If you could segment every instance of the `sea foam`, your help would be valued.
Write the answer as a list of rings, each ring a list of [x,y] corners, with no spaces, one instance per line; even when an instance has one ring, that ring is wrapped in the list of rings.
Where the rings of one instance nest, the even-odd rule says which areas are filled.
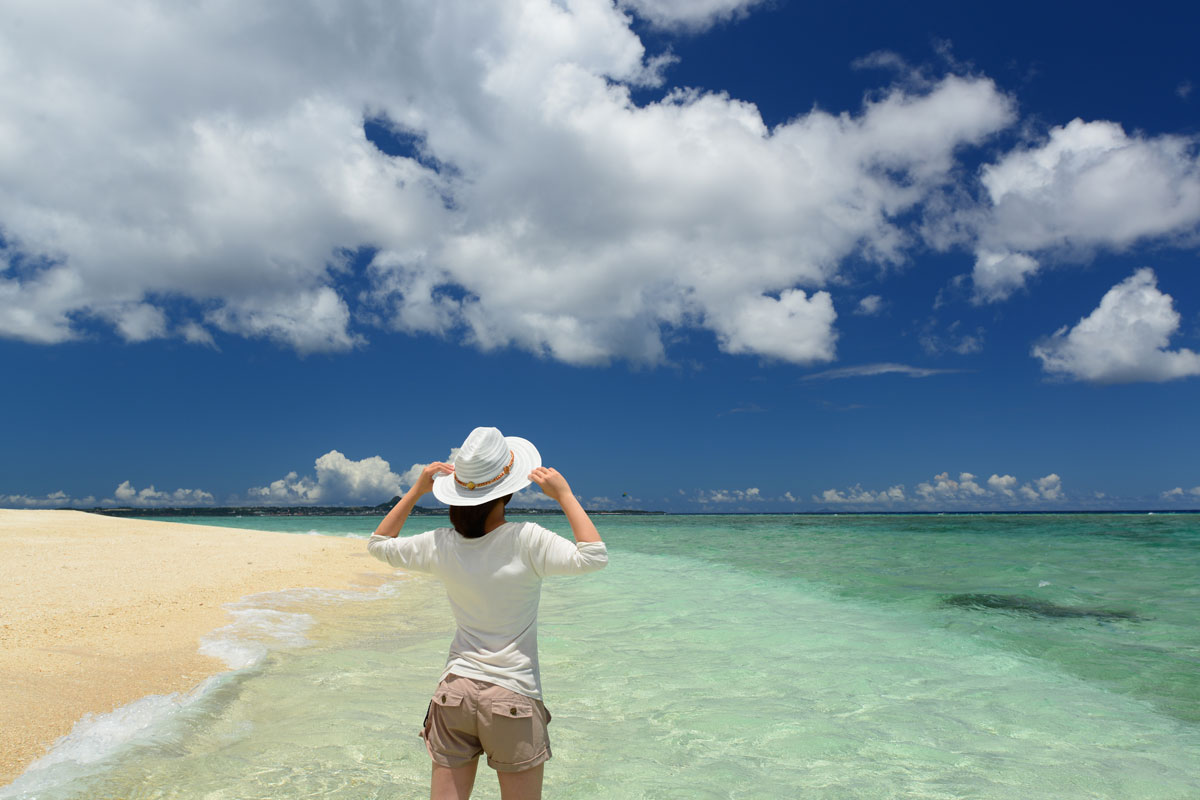
[[[307,614],[282,611],[239,603],[228,607],[234,621],[202,638],[199,650],[201,654],[220,659],[231,669],[235,670],[250,667],[260,662],[271,650],[303,646],[310,643],[304,634],[312,625],[312,617]]]

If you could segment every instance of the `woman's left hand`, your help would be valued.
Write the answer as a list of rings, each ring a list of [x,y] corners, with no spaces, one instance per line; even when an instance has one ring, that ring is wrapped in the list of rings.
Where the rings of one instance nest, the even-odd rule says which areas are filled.
[[[453,465],[443,462],[434,462],[424,467],[414,487],[420,496],[432,491],[435,477],[442,474],[448,474],[453,473],[454,469]]]

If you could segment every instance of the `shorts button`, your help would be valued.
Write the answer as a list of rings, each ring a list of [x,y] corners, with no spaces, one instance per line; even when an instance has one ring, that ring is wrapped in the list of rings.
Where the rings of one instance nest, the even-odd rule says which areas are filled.
[[[510,711],[511,715],[515,716],[519,713],[518,712],[517,708],[514,707],[510,709]]]
[[[444,693],[441,697],[441,701],[444,703],[446,702],[447,698],[447,697]]]

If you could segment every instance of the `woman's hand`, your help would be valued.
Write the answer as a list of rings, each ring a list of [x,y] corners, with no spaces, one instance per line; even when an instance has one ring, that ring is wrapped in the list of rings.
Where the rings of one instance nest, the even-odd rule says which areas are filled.
[[[570,488],[565,478],[555,469],[542,466],[536,468],[529,474],[528,478],[540,487],[546,495],[561,503],[563,498],[572,496]]]
[[[414,484],[386,515],[375,531],[376,536],[395,537],[403,527],[410,513],[419,499],[425,494],[432,491],[434,480],[439,474],[448,474],[454,471],[453,465],[442,462],[433,462],[422,469],[421,473]]]
[[[573,494],[565,478],[555,469],[543,466],[534,469],[529,475],[529,479],[538,485],[546,495],[557,501],[563,509],[577,543],[600,542],[601,538],[597,530],[580,503]]]
[[[422,496],[428,492],[432,491],[435,477],[441,474],[448,474],[453,473],[454,469],[453,465],[443,462],[434,462],[424,467],[413,488],[418,492],[418,496]]]

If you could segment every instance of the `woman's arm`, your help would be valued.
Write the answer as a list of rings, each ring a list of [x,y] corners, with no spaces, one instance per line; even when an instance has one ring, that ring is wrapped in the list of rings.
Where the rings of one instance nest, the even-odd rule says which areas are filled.
[[[375,531],[375,535],[393,538],[397,536],[417,502],[424,495],[432,490],[434,478],[440,474],[453,473],[453,465],[442,462],[433,462],[425,467],[417,481],[383,519]]]
[[[539,486],[545,494],[558,502],[569,522],[576,542],[602,542],[600,534],[571,490],[566,480],[557,470],[543,466],[535,468],[529,475],[529,479]]]

